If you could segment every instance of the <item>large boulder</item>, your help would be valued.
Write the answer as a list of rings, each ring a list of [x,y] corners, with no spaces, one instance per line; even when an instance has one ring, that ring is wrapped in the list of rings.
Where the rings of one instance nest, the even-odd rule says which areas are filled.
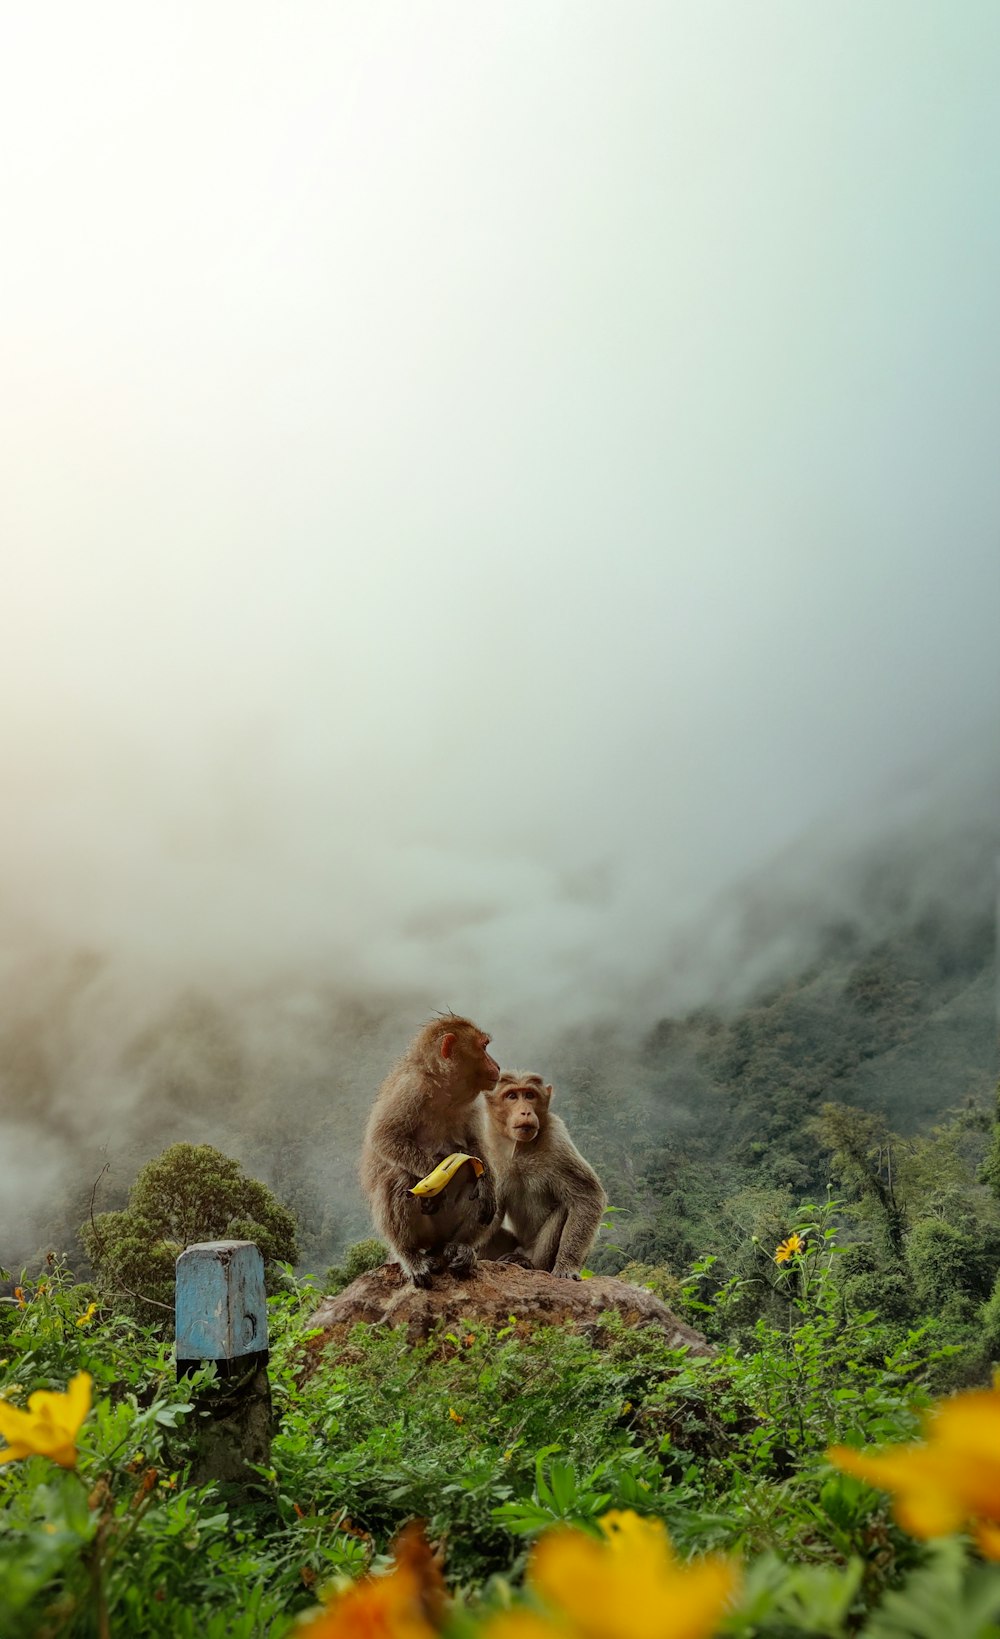
[[[416,1289],[403,1275],[398,1263],[387,1263],[360,1276],[339,1294],[324,1299],[307,1324],[323,1334],[310,1343],[318,1351],[343,1339],[352,1326],[360,1322],[405,1326],[410,1342],[426,1338],[441,1321],[453,1326],[466,1319],[504,1326],[513,1318],[518,1323],[568,1326],[599,1340],[602,1314],[616,1310],[627,1325],[659,1327],[674,1348],[686,1347],[692,1355],[711,1356],[715,1351],[705,1338],[678,1318],[651,1291],[606,1276],[577,1281],[497,1262],[480,1261],[473,1276],[461,1279],[449,1274],[436,1275],[431,1289]]]

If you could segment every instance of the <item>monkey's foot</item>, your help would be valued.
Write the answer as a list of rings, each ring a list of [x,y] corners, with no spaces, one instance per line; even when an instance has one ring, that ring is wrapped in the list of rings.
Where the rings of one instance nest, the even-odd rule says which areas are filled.
[[[567,1279],[576,1281],[580,1281],[582,1277],[578,1272],[567,1270],[557,1270],[553,1271],[555,1278]]]
[[[430,1288],[432,1284],[431,1276],[433,1271],[433,1264],[429,1258],[425,1257],[413,1261],[406,1271],[414,1287],[422,1289]]]
[[[470,1276],[474,1271],[478,1261],[476,1252],[472,1246],[461,1243],[446,1246],[443,1253],[443,1262],[453,1275],[460,1277]]]
[[[511,1265],[530,1270],[535,1268],[529,1257],[517,1249],[503,1255],[496,1261],[504,1265]]]

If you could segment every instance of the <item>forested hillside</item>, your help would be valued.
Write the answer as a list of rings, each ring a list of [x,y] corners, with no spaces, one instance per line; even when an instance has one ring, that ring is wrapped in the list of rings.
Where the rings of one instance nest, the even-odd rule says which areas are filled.
[[[871,1133],[896,1134],[897,1171],[917,1139],[956,1109],[967,1125],[987,1116],[998,1074],[995,879],[998,826],[982,798],[969,818],[902,828],[833,867],[808,850],[731,895],[665,966],[661,991],[707,997],[699,1006],[656,1018],[655,999],[625,1018],[616,1013],[568,1035],[555,1030],[537,1065],[557,1086],[557,1105],[603,1178],[619,1215],[600,1260],[606,1269],[633,1258],[679,1267],[709,1249],[727,1255],[765,1205],[772,1219],[831,1181],[831,1147],[814,1122],[826,1103],[853,1107],[875,1120]],[[320,1271],[369,1228],[354,1173],[360,1133],[373,1092],[399,1047],[399,1002],[347,997],[308,985],[249,996],[191,987],[165,998],[122,997],[107,963],[93,954],[7,965],[0,1011],[0,1114],[9,1173],[0,1203],[0,1257],[9,1265],[63,1250],[85,1269],[78,1236],[97,1178],[96,1210],[121,1206],[140,1166],[173,1142],[212,1143],[269,1183],[298,1217],[303,1267]],[[504,1048],[520,1056],[516,1023],[504,1031]]]

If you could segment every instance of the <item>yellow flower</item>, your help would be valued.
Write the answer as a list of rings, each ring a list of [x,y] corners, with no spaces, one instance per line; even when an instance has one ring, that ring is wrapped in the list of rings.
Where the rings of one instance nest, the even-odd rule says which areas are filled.
[[[797,1232],[793,1232],[787,1239],[779,1244],[774,1255],[774,1261],[779,1264],[789,1261],[792,1256],[803,1251],[805,1244]]]
[[[25,1295],[22,1287],[15,1285],[14,1292],[14,1297],[19,1308],[24,1309],[26,1305]]]
[[[0,1432],[8,1443],[0,1452],[0,1464],[31,1455],[44,1455],[65,1468],[75,1468],[77,1459],[76,1436],[91,1407],[92,1379],[88,1373],[82,1371],[71,1380],[65,1393],[37,1391],[30,1396],[26,1412],[0,1400]]]
[[[965,1392],[938,1404],[926,1425],[926,1440],[867,1454],[846,1446],[829,1449],[827,1459],[841,1469],[895,1495],[894,1511],[901,1526],[915,1536],[925,1538],[953,1534],[966,1527],[973,1532],[985,1557],[1000,1560],[1000,1388]]]
[[[98,1306],[96,1302],[91,1302],[88,1306],[84,1314],[76,1320],[77,1327],[83,1327],[88,1325],[97,1311]]]
[[[459,1414],[453,1407],[449,1407],[449,1417],[455,1424],[462,1424],[465,1420],[463,1415]]]
[[[295,1633],[305,1639],[437,1639],[444,1602],[444,1588],[439,1568],[419,1526],[407,1526],[393,1545],[397,1563],[388,1575],[366,1577],[337,1597],[329,1607]]]
[[[534,1551],[528,1570],[529,1585],[552,1614],[550,1618],[525,1610],[502,1614],[487,1625],[484,1639],[550,1639],[557,1633],[564,1639],[710,1639],[738,1586],[738,1566],[721,1556],[710,1556],[685,1564],[675,1558],[663,1523],[625,1511],[614,1511],[601,1519],[604,1542],[573,1528],[559,1528],[544,1535]]]

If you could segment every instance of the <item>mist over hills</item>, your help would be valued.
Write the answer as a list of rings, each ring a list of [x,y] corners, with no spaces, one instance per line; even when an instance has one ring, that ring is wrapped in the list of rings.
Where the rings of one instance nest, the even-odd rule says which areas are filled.
[[[823,1186],[815,1144],[803,1136],[805,1120],[829,1099],[881,1111],[895,1131],[913,1132],[964,1100],[988,1101],[998,1074],[995,876],[1000,805],[989,779],[981,777],[892,821],[879,838],[843,853],[813,837],[715,905],[699,924],[678,933],[627,1009],[594,997],[588,1024],[519,1031],[509,1002],[499,993],[494,1037],[506,1062],[538,1064],[556,1083],[560,1108],[622,1207],[623,1246],[641,1253],[645,1221],[670,1240],[669,1220],[711,1210],[740,1183],[806,1194]],[[95,951],[14,953],[8,942],[0,1001],[0,1262],[15,1265],[52,1245],[78,1256],[76,1236],[99,1174],[98,1210],[121,1204],[139,1166],[173,1141],[209,1142],[239,1159],[299,1214],[305,1264],[320,1268],[368,1228],[354,1173],[362,1124],[374,1089],[428,1006],[423,996],[298,976],[252,986],[205,981],[168,985]]]

